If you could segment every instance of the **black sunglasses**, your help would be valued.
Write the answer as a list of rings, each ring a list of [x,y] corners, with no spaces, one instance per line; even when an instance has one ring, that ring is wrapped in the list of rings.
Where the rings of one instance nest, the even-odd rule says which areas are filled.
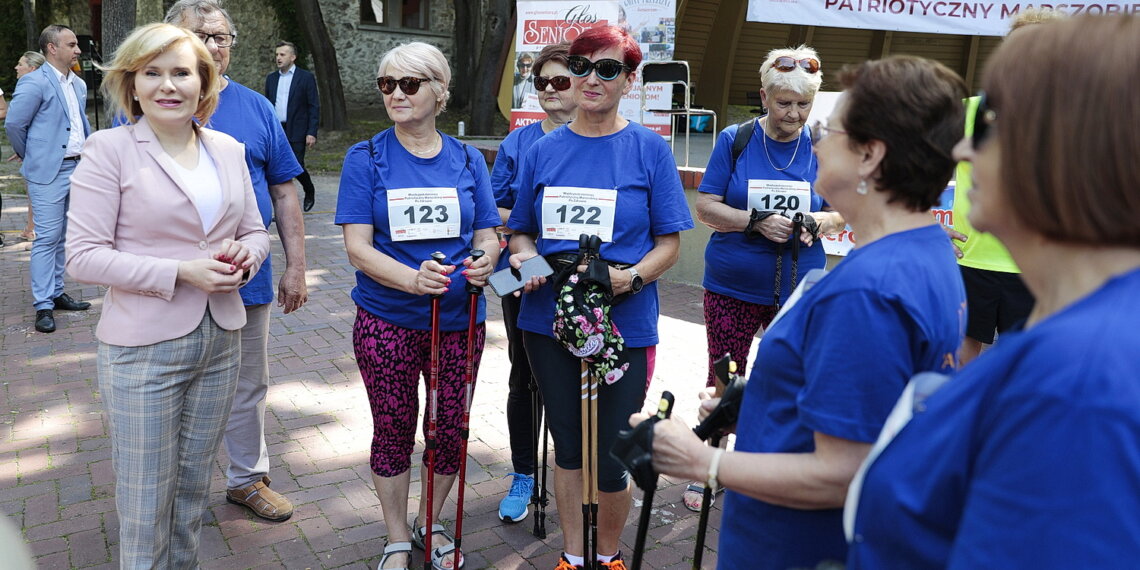
[[[597,61],[592,61],[580,55],[571,55],[568,59],[568,68],[571,74],[577,77],[585,77],[589,75],[591,71],[595,71],[599,79],[609,81],[616,79],[623,71],[631,71],[630,67],[620,61],[612,59],[601,59]]]
[[[988,99],[984,91],[978,93],[978,101],[973,120],[973,129],[971,141],[973,147],[976,151],[996,130],[996,122],[997,114],[995,110],[989,107],[988,103]]]
[[[410,77],[404,77],[399,79],[389,76],[383,76],[376,79],[377,85],[379,89],[383,94],[388,95],[392,94],[398,86],[405,95],[411,96],[416,94],[419,90],[422,83],[432,81],[429,79]]]
[[[570,87],[571,83],[570,78],[566,76],[554,76],[549,78],[541,76],[534,76],[533,81],[535,87],[537,91],[544,91],[549,84],[557,91],[565,91]]]

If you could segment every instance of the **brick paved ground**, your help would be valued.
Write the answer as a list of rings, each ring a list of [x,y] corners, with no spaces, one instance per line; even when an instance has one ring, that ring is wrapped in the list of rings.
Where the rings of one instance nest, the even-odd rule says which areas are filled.
[[[296,504],[295,516],[283,523],[267,523],[224,501],[224,458],[218,458],[200,553],[203,568],[375,568],[387,532],[370,480],[367,457],[371,428],[368,406],[351,350],[353,271],[347,262],[338,228],[332,224],[337,178],[318,176],[318,206],[306,216],[309,302],[303,309],[285,317],[275,311],[271,326],[270,365],[273,382],[268,398],[267,431],[274,485]],[[1,225],[7,245],[0,253],[0,510],[21,530],[40,568],[117,568],[118,531],[109,444],[96,378],[94,329],[102,303],[100,287],[69,281],[66,291],[95,305],[86,313],[57,312],[58,332],[45,335],[34,331],[27,270],[29,245],[16,240],[27,206],[23,196],[5,196]],[[548,521],[549,537],[543,542],[531,536],[531,520],[508,526],[496,520],[497,502],[508,487],[510,466],[504,407],[507,389],[506,343],[498,303],[490,303],[487,345],[473,411],[464,523],[467,568],[552,568],[557,560],[561,529],[552,499]],[[665,282],[662,287],[661,338],[650,402],[666,388],[679,395],[675,414],[695,419],[695,391],[703,384],[705,347],[699,288]],[[662,478],[653,510],[647,568],[690,568],[697,520],[679,501],[685,482]],[[720,507],[714,508],[704,566],[714,567]],[[635,508],[623,537],[627,559],[633,543],[641,493],[635,490]],[[455,491],[443,518],[453,520]]]

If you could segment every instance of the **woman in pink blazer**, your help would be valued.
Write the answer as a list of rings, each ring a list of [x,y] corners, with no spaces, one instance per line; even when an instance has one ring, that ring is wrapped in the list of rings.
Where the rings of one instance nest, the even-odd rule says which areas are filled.
[[[260,219],[241,145],[229,136],[197,126],[207,123],[218,102],[219,76],[205,46],[193,33],[163,23],[137,28],[119,48],[102,84],[108,98],[131,120],[131,124],[95,133],[88,139],[72,181],[66,268],[78,280],[108,286],[97,331],[99,385],[110,422],[120,530],[121,567],[196,568],[199,530],[209,491],[211,461],[219,444],[235,390],[239,364],[239,333],[246,315],[237,289],[257,271],[268,252],[269,237]]]

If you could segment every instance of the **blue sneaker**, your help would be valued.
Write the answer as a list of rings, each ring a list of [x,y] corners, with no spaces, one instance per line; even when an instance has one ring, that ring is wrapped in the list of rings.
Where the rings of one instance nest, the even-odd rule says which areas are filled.
[[[514,478],[507,496],[502,499],[499,506],[498,517],[505,522],[519,522],[525,519],[529,513],[529,505],[534,485],[534,477],[517,473],[509,473]]]

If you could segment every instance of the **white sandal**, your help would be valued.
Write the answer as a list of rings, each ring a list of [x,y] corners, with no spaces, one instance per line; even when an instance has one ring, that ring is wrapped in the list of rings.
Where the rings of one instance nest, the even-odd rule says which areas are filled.
[[[382,570],[386,561],[391,556],[406,553],[409,560],[408,564],[411,565],[411,560],[412,546],[410,542],[405,541],[393,543],[386,545],[383,551],[383,555],[378,564],[377,570]],[[408,566],[402,567],[394,570],[409,570]]]
[[[433,536],[440,535],[446,538],[450,544],[431,549],[429,556],[430,556],[434,570],[459,570],[463,568],[465,562],[465,558],[461,552],[457,563],[453,562],[453,566],[449,568],[443,565],[443,559],[455,552],[455,537],[443,525],[436,523],[432,525],[432,532]],[[418,525],[418,520],[415,520],[412,531],[413,543],[419,548],[425,550],[426,527],[422,527]]]

